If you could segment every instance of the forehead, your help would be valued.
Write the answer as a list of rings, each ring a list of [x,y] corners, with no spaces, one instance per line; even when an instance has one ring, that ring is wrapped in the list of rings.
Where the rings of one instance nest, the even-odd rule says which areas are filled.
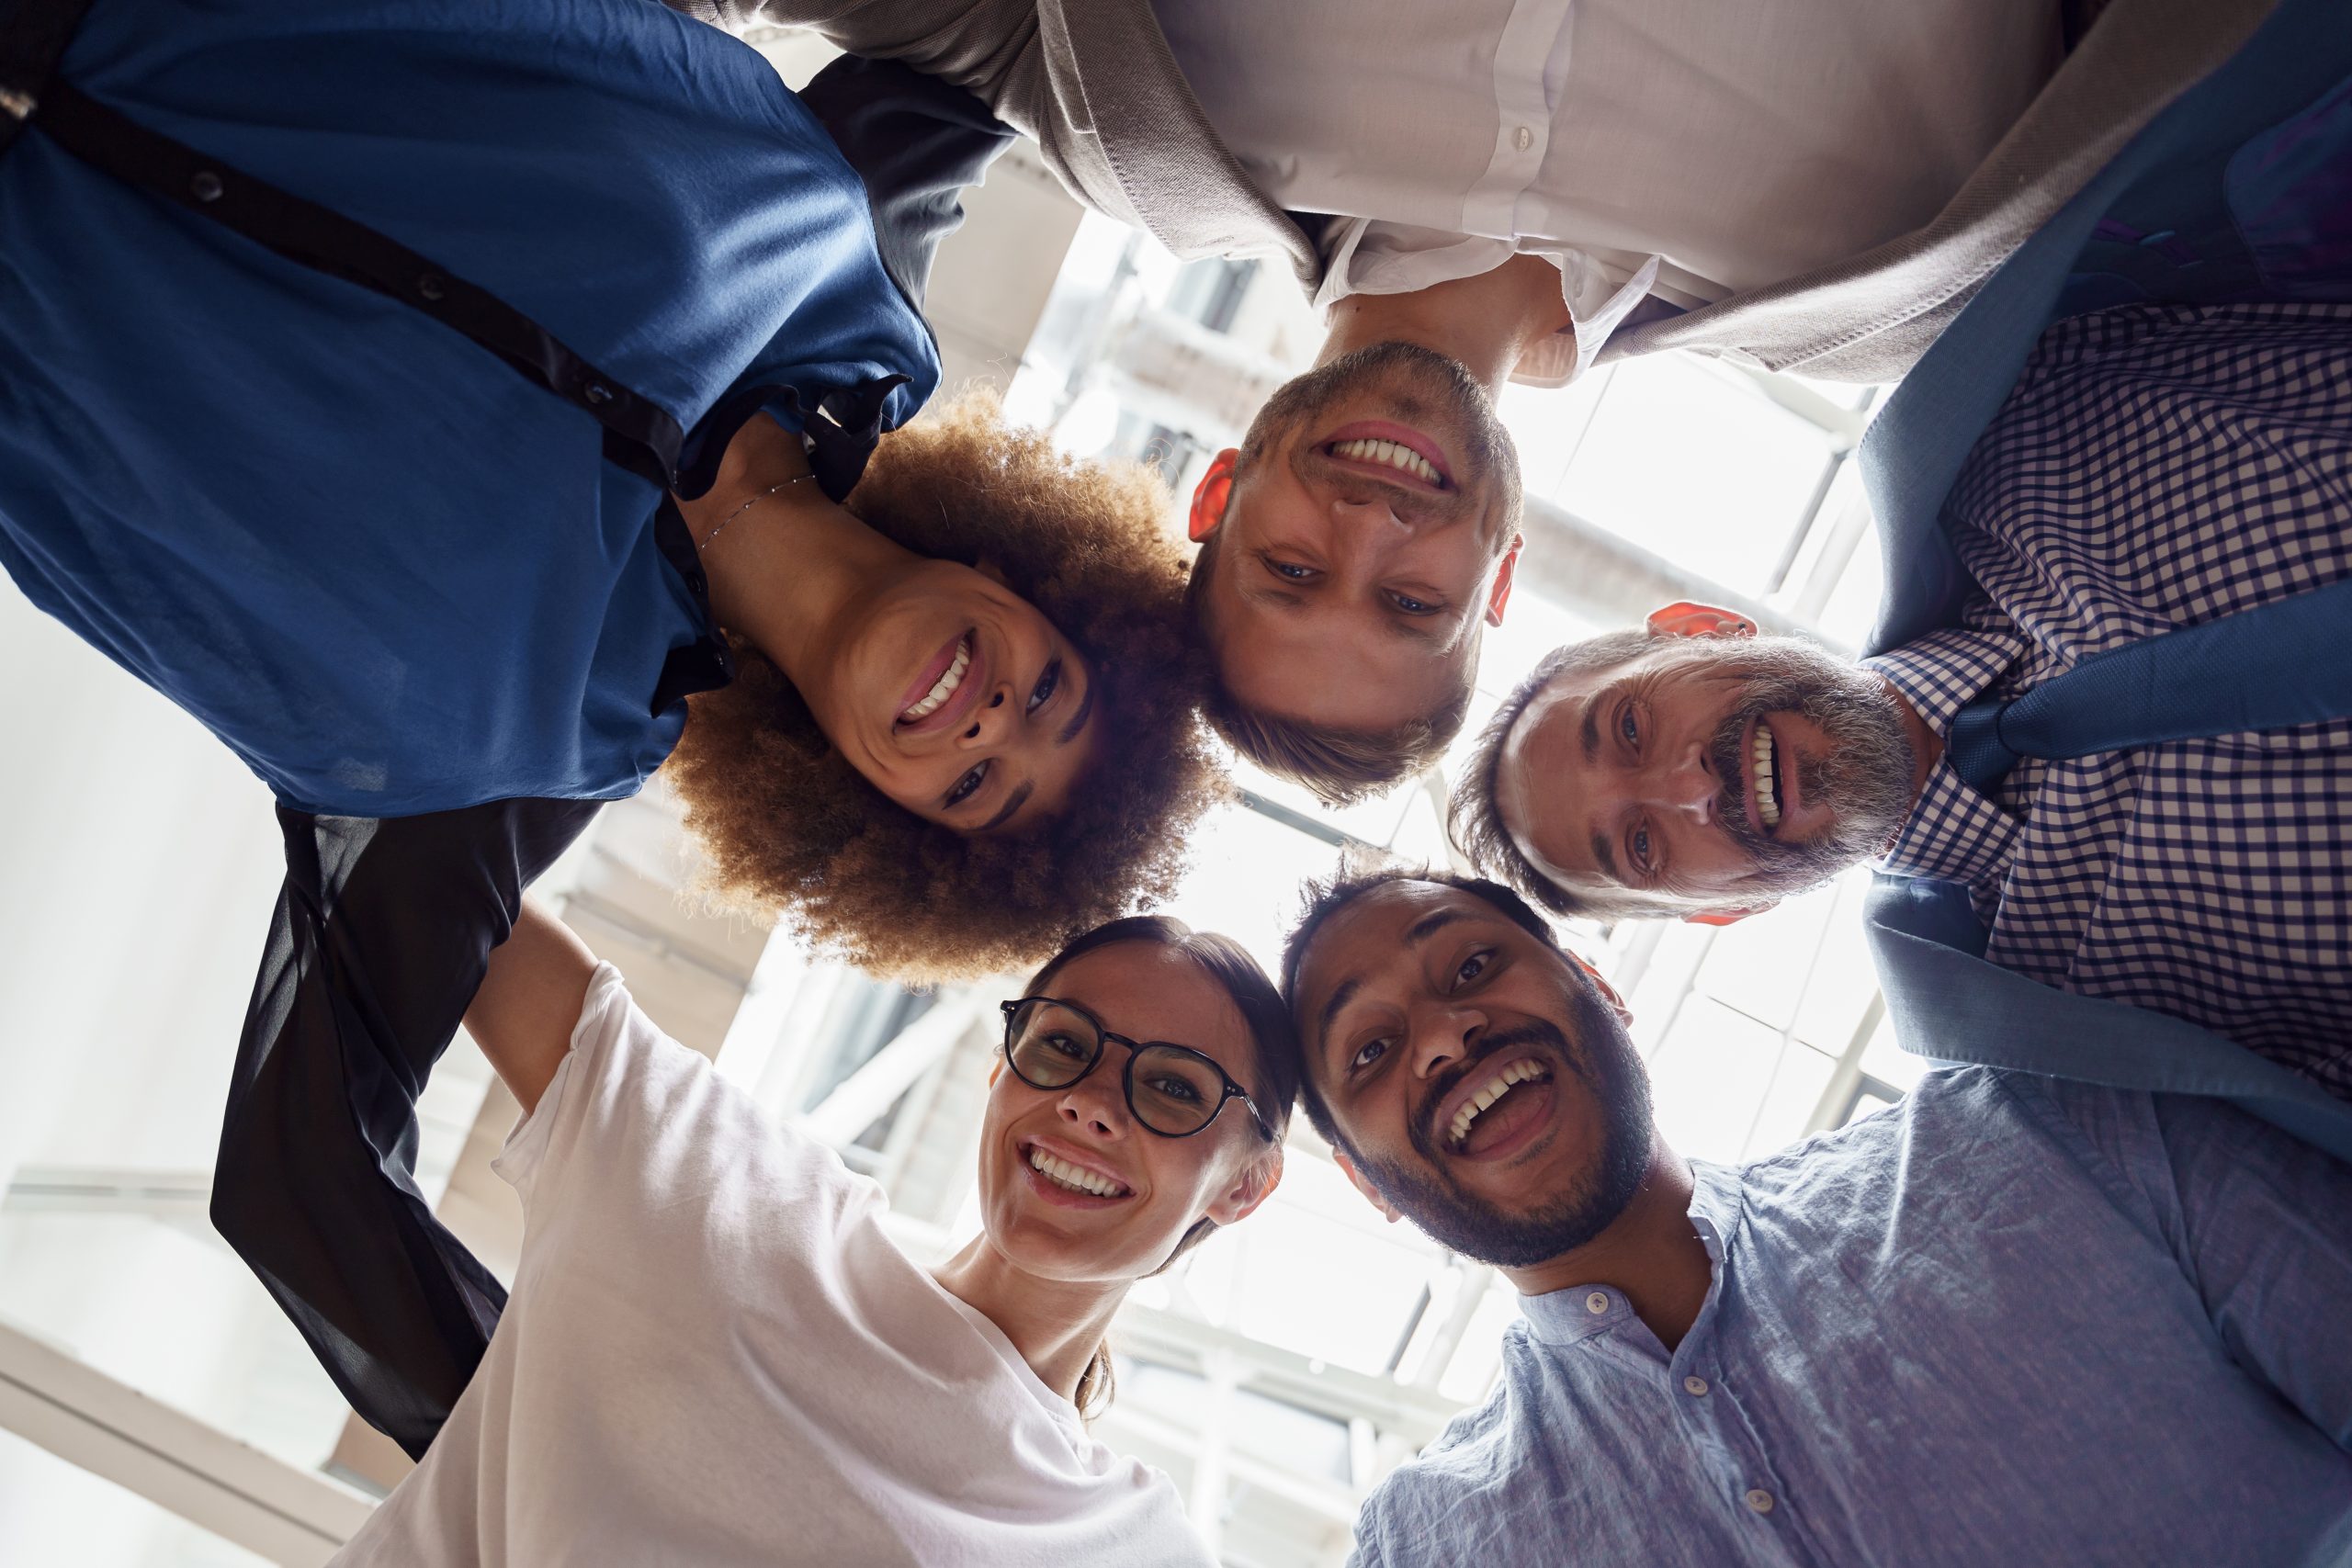
[[[1254,1046],[1246,1021],[1226,988],[1192,959],[1174,949],[1149,942],[1123,941],[1082,954],[1058,968],[1041,988],[1041,993],[1080,1005],[1110,1031],[1140,1042],[1163,1042],[1190,1047],[1214,1058],[1241,1083],[1250,1084]]]
[[[1377,987],[1385,977],[1419,977],[1419,968],[1415,935],[1442,919],[1437,931],[1456,923],[1510,923],[1508,917],[1477,895],[1440,884],[1400,879],[1379,886],[1357,897],[1318,927],[1301,959],[1297,976],[1302,1010],[1310,1015],[1321,994],[1347,982]]]
[[[1353,730],[1388,730],[1440,707],[1462,683],[1479,640],[1469,634],[1448,649],[1390,636],[1378,609],[1363,603],[1332,610],[1297,611],[1241,603],[1211,611],[1205,628],[1222,684],[1233,700],[1254,711]]]
[[[1521,853],[1544,876],[1564,888],[1589,886],[1599,878],[1590,846],[1593,808],[1605,808],[1613,797],[1606,773],[1572,790],[1560,787],[1560,781],[1584,778],[1593,766],[1585,752],[1586,718],[1592,717],[1595,742],[1606,742],[1611,714],[1594,711],[1591,700],[1630,682],[1657,677],[1648,690],[1660,707],[1688,716],[1691,698],[1726,702],[1737,683],[1715,681],[1737,652],[1716,638],[1659,638],[1656,647],[1614,664],[1562,671],[1529,699],[1505,736],[1494,778],[1495,806],[1500,824]]]
[[[1553,676],[1524,705],[1507,739],[1507,750],[1522,747],[1556,705],[1587,697],[1622,682],[1648,676],[1704,674],[1735,652],[1718,638],[1658,637],[1634,657],[1606,664],[1568,668]]]

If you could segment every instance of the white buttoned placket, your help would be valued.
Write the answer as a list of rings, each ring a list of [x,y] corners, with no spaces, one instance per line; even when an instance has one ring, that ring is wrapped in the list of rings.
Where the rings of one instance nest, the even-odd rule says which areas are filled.
[[[1548,152],[1555,110],[1555,93],[1565,88],[1569,72],[1568,32],[1573,12],[1572,0],[1521,0],[1506,23],[1495,56],[1493,89],[1498,118],[1495,148],[1487,167],[1467,192],[1463,202],[1462,233],[1507,239],[1544,230],[1525,227],[1523,205],[1536,182]]]

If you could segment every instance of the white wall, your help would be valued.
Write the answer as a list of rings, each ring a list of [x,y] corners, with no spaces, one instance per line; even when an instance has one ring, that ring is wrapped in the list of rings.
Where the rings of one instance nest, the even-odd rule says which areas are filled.
[[[268,791],[201,728],[31,607],[11,585],[0,585],[0,732],[9,750],[0,771],[0,1187],[24,1163],[209,1168],[236,1042],[283,863]]]

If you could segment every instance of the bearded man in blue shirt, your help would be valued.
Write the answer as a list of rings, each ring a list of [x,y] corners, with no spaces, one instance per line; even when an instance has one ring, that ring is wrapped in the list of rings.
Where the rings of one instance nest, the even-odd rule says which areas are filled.
[[[1495,1394],[1374,1491],[1357,1525],[1356,1568],[1424,1562],[1690,1564],[2065,1562],[2324,1564],[2352,1555],[2352,1168],[2221,1100],[2134,1092],[1974,1066],[1928,1075],[1901,1105],[1740,1168],[1682,1158],[1660,1138],[1622,1003],[1516,895],[1494,883],[1394,872],[1318,887],[1285,953],[1284,981],[1304,1052],[1302,1100],[1344,1171],[1378,1209],[1503,1270],[1523,1294]]]

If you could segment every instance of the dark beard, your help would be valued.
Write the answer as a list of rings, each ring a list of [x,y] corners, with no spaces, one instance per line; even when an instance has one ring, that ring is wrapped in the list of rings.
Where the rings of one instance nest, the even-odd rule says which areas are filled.
[[[1655,1137],[1648,1077],[1621,1024],[1589,987],[1572,980],[1565,997],[1578,1043],[1544,1020],[1481,1038],[1477,1054],[1432,1088],[1408,1134],[1419,1168],[1351,1154],[1359,1171],[1384,1198],[1434,1239],[1459,1255],[1499,1267],[1528,1267],[1587,1245],[1616,1220],[1639,1189],[1649,1168]],[[1447,1094],[1499,1052],[1530,1043],[1545,1050],[1555,1075],[1571,1074],[1583,1081],[1603,1109],[1603,1140],[1568,1190],[1549,1195],[1519,1213],[1506,1213],[1486,1199],[1463,1190],[1451,1176],[1438,1145],[1433,1115]]]
[[[1389,397],[1386,415],[1407,424],[1433,423],[1460,431],[1466,443],[1461,470],[1453,475],[1456,490],[1472,494],[1491,476],[1510,486],[1512,510],[1516,511],[1518,466],[1515,447],[1487,391],[1463,363],[1410,343],[1385,342],[1355,350],[1293,378],[1275,390],[1252,422],[1241,446],[1243,465],[1254,464],[1286,434],[1313,422],[1341,400],[1378,382]]]
[[[1797,638],[1775,637],[1727,647],[1718,657],[1725,671],[1746,677],[1738,705],[1724,717],[1709,752],[1724,787],[1718,815],[1724,829],[1763,875],[1746,887],[1777,896],[1799,894],[1878,852],[1900,829],[1912,809],[1916,755],[1893,699],[1879,678]],[[1837,814],[1830,830],[1809,841],[1785,841],[1767,837],[1749,819],[1752,761],[1742,743],[1748,722],[1777,711],[1799,714],[1819,726],[1831,743],[1828,756],[1795,761],[1799,788],[1806,800],[1829,805]],[[1783,751],[1785,773],[1794,753]]]

